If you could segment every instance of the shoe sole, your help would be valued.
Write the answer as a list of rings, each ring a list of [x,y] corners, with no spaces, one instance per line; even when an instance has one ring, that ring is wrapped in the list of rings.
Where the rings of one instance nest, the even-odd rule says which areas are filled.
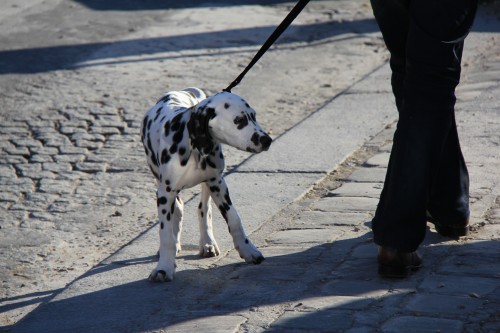
[[[379,264],[378,269],[378,273],[381,277],[388,278],[407,278],[412,272],[416,272],[421,266],[410,266],[406,267],[398,266],[392,266]]]

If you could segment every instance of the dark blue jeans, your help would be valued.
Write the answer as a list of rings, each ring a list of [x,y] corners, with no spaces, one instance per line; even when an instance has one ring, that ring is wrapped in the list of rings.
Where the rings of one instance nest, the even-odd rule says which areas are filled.
[[[391,82],[399,117],[384,186],[372,225],[376,244],[408,252],[416,250],[425,237],[427,210],[437,223],[447,225],[463,224],[469,216],[469,177],[459,143],[455,120],[454,109],[456,100],[455,93],[460,77],[463,42],[471,27],[477,7],[477,0],[371,0],[373,11],[391,56],[390,63],[392,74]]]

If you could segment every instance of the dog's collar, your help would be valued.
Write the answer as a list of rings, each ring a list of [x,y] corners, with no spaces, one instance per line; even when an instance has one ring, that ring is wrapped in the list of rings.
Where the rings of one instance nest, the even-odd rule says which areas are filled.
[[[215,117],[215,110],[216,109],[204,106],[199,107],[199,105],[190,108],[190,118],[187,125],[188,131],[192,146],[198,150],[203,155],[208,155],[215,147],[215,142],[210,134],[208,125],[210,120]]]

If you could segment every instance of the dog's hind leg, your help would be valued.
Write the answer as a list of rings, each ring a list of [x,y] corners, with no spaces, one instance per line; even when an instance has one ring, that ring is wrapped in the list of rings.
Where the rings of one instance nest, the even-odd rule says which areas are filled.
[[[160,223],[160,241],[159,260],[157,266],[151,273],[148,280],[155,282],[163,282],[172,281],[174,276],[175,270],[176,238],[174,234],[173,221],[173,216],[175,212],[176,202],[176,197],[177,193],[168,192],[160,186],[157,192],[157,197],[158,215]]]
[[[265,258],[247,237],[244,230],[239,216],[230,199],[228,188],[223,177],[208,184],[212,199],[218,207],[223,217],[227,222],[229,231],[233,239],[233,243],[241,258],[243,258],[247,263],[260,264]]]
[[[211,257],[218,256],[220,253],[219,248],[217,244],[213,234],[212,219],[212,213],[210,193],[210,189],[206,183],[201,183],[201,196],[200,203],[197,210],[198,216],[200,233],[199,254],[202,257]]]
[[[172,223],[173,233],[176,240],[176,252],[177,254],[181,252],[181,234],[182,230],[183,214],[184,204],[182,200],[179,196],[177,196],[173,214]]]

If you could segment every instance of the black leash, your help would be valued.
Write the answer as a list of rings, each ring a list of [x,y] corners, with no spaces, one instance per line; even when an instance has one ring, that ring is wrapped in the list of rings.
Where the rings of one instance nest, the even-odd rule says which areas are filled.
[[[288,27],[308,3],[311,0],[299,0],[298,2],[288,15],[285,18],[266,41],[261,48],[257,53],[249,64],[237,78],[225,89],[222,91],[231,92],[231,89],[238,85],[246,74],[255,64],[262,56],[274,43],[280,36]]]

